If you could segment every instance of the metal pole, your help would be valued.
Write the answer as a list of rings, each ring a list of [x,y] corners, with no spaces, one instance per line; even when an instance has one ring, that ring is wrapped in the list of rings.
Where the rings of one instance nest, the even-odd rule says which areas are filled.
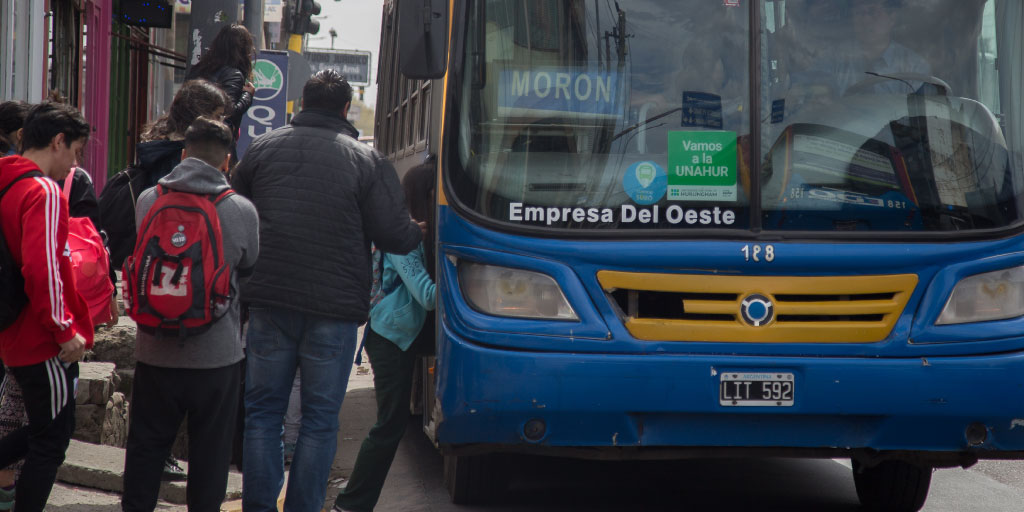
[[[263,24],[264,4],[264,0],[245,0],[243,14],[244,24],[252,35],[255,48],[259,50],[263,48]]]

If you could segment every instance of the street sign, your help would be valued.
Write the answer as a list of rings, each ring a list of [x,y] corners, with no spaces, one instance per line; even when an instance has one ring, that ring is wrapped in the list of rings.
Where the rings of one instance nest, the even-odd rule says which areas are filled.
[[[312,74],[324,69],[333,68],[343,75],[351,85],[370,85],[370,71],[371,51],[349,50],[307,49],[304,55],[309,62]]]
[[[265,0],[264,7],[264,14],[263,21],[266,23],[281,23],[283,16],[283,0]]]
[[[287,109],[288,52],[264,50],[259,53],[253,68],[253,84],[256,89],[252,105],[243,117],[237,145],[237,151],[239,159],[243,157],[246,150],[253,140],[259,136],[285,125]]]

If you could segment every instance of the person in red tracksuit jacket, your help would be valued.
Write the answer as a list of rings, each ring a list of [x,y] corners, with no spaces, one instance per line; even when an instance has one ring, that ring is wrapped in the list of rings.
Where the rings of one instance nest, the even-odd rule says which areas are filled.
[[[75,108],[61,104],[41,103],[30,110],[23,129],[21,156],[11,156],[0,159],[0,189],[17,180],[0,201],[0,228],[15,261],[21,267],[28,302],[14,323],[0,333],[0,357],[22,389],[29,424],[0,439],[0,469],[24,457],[24,464],[15,495],[16,508],[20,512],[43,510],[74,430],[75,390],[78,374],[78,362],[92,343],[93,329],[87,305],[75,289],[68,245],[68,205],[55,181],[65,178],[89,134],[89,125]],[[34,170],[42,175],[19,179]]]

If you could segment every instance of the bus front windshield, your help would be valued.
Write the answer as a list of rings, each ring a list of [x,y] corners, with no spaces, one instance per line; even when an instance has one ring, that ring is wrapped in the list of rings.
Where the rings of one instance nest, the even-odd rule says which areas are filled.
[[[784,231],[957,231],[1015,227],[1021,219],[1024,112],[1020,90],[1024,81],[1024,5],[1014,0],[760,0],[756,21],[746,0],[491,0],[469,3],[457,106],[457,151],[446,178],[458,204],[494,220],[515,225],[606,232],[640,229],[724,229]],[[751,42],[751,23],[758,27],[756,45]]]

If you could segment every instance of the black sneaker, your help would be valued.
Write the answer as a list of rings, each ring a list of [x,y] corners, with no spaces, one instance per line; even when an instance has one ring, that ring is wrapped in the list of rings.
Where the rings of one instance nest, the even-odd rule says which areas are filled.
[[[173,456],[169,456],[164,462],[162,477],[162,480],[183,480],[187,477],[186,472]]]

